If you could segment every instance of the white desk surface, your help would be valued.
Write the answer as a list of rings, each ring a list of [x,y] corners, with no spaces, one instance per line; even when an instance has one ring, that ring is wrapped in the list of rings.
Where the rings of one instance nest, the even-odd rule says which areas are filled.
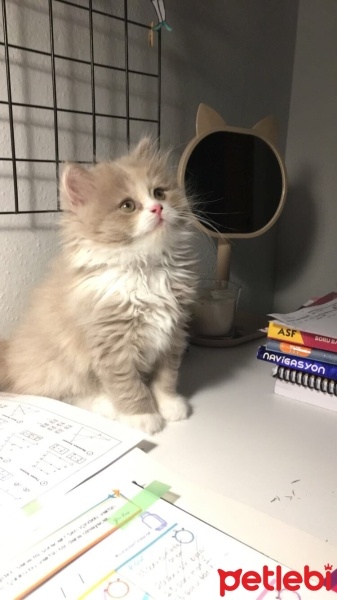
[[[183,361],[180,380],[180,390],[190,401],[193,413],[188,420],[170,424],[160,433],[149,437],[140,445],[154,460],[199,485],[204,483],[205,488],[234,499],[308,533],[325,542],[337,546],[337,413],[278,396],[273,393],[274,382],[269,364],[256,360],[256,349],[264,339],[234,348],[206,348],[191,346]]]

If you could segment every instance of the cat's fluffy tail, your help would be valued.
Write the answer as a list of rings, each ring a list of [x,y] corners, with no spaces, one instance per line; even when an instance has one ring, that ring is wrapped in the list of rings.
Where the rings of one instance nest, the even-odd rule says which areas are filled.
[[[0,340],[0,391],[1,391],[5,390],[8,383],[8,373],[6,359],[6,355],[7,347],[8,345],[6,341]]]

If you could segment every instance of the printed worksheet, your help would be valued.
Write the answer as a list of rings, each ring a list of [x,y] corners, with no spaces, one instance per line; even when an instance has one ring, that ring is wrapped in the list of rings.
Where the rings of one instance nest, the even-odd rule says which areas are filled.
[[[48,596],[56,600],[107,600],[121,598],[128,600],[215,600],[223,596],[240,600],[328,600],[330,593],[323,589],[314,592],[306,589],[291,592],[282,585],[283,577],[289,570],[269,558],[159,499],[152,507],[134,518],[131,523],[119,529],[35,592],[28,596],[29,600],[42,600]],[[255,590],[243,588],[242,579],[246,572],[259,577],[267,566],[269,574],[268,582],[269,590],[260,583]],[[225,576],[225,587],[221,587],[219,571],[236,573],[234,580],[230,573]],[[276,568],[281,569],[281,586],[277,591]]]
[[[39,538],[34,545],[26,548],[8,561],[0,561],[0,596],[2,600],[19,600],[24,597],[33,600],[107,600],[121,598],[128,600],[210,600],[222,597],[244,600],[327,600],[333,593],[322,588],[312,592],[302,585],[299,590],[287,590],[289,582],[285,577],[289,569],[158,497],[168,487],[155,480],[143,489],[131,481],[132,473],[118,473],[118,462],[91,479],[67,495],[67,503],[61,506],[64,523],[60,528],[60,514],[52,526],[49,519],[50,533],[39,531]],[[324,565],[320,577],[325,577]]]
[[[142,439],[142,434],[85,410],[48,398],[0,394],[0,521],[19,507],[26,507],[27,511],[35,509],[32,502],[50,497],[55,498],[56,494],[68,491],[114,461]]]

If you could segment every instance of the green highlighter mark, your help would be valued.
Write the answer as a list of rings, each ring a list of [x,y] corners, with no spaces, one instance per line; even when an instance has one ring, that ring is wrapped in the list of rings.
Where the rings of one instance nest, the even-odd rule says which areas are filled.
[[[170,486],[161,482],[154,480],[154,481],[144,488],[143,492],[139,493],[141,494],[146,493],[144,492],[149,493],[157,497],[157,499],[162,497],[170,488]]]
[[[22,507],[23,512],[27,515],[25,516],[29,516],[35,513],[39,510],[40,510],[41,506],[38,500],[34,500],[30,502]]]
[[[153,481],[140,492],[131,499],[121,508],[116,511],[108,520],[108,522],[118,527],[118,526],[124,528],[137,516],[150,507],[170,489],[168,485],[158,481]]]

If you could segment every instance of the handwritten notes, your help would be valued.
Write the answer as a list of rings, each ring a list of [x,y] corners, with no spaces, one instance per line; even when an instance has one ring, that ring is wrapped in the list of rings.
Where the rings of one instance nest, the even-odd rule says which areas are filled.
[[[334,299],[322,305],[314,305],[306,307],[291,313],[285,314],[276,313],[269,315],[279,322],[292,328],[322,336],[328,337],[337,338],[337,299]]]
[[[275,571],[277,563],[165,501],[158,499],[145,510],[135,505],[134,515],[130,522],[130,506],[139,493],[139,487],[130,482],[130,474],[114,475],[114,466],[111,467],[68,494],[70,505],[77,504],[80,492],[86,497],[95,499],[84,513],[69,521],[63,528],[40,540],[9,564],[0,566],[0,598],[6,600],[18,600],[26,596],[31,600],[44,600],[49,597],[55,600],[106,600],[110,598],[125,598],[129,600],[193,600],[219,597],[219,580],[218,569],[262,572],[263,564]],[[231,597],[243,600],[262,600],[267,592],[263,588],[253,591],[240,588],[231,592]],[[305,589],[293,596],[294,600],[320,600],[326,597],[326,592],[311,592]],[[126,527],[113,527],[114,515],[120,518],[124,510],[129,523]],[[114,497],[109,497],[108,489],[119,489],[121,493]],[[102,501],[95,502],[98,495]]]

